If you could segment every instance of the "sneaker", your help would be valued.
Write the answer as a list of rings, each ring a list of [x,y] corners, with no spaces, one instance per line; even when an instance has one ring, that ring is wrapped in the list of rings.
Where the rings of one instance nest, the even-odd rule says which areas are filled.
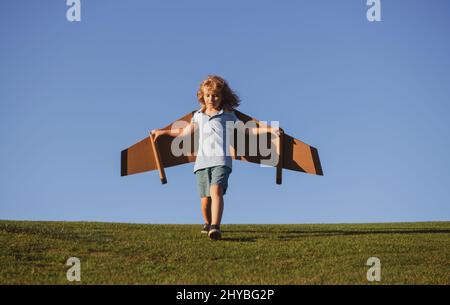
[[[212,225],[211,228],[208,233],[208,237],[213,240],[220,240],[221,238],[222,232],[220,230],[219,226],[215,225]]]
[[[208,224],[204,224],[202,228],[201,233],[205,234],[209,233],[210,229],[210,225]]]

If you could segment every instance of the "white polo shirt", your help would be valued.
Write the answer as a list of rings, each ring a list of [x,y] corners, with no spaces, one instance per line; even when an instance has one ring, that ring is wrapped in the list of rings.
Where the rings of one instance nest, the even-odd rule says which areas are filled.
[[[194,174],[197,170],[219,165],[224,165],[232,169],[232,160],[229,147],[232,135],[236,121],[240,121],[237,117],[234,111],[228,112],[222,110],[210,116],[198,110],[192,117],[191,122],[197,123],[199,135],[199,142],[196,160],[193,170]],[[228,125],[226,121],[230,122]]]

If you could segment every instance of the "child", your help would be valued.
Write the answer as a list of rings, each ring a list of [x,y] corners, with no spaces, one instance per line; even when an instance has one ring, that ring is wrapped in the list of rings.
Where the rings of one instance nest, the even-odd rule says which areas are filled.
[[[163,134],[169,134],[175,136],[184,136],[199,129],[199,145],[194,170],[196,176],[198,189],[201,199],[201,209],[205,224],[204,223],[201,233],[207,233],[210,239],[215,240],[221,239],[222,233],[220,229],[224,205],[223,195],[225,195],[228,185],[228,178],[232,171],[232,160],[228,144],[233,130],[229,129],[239,120],[233,110],[240,105],[240,99],[231,89],[226,81],[218,76],[210,75],[200,85],[197,96],[201,109],[195,112],[190,124],[183,129],[173,130],[152,130],[155,138]],[[263,131],[269,131],[273,129],[269,127],[268,129],[260,130],[255,128],[251,130],[253,134],[258,134]],[[227,120],[234,123],[226,125]]]

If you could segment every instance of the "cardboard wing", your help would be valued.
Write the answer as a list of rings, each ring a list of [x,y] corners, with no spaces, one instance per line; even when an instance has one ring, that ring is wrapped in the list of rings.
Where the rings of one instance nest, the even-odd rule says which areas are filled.
[[[121,176],[125,176],[138,173],[155,170],[159,171],[160,178],[162,183],[167,183],[164,171],[165,168],[188,163],[195,161],[198,144],[195,140],[196,134],[192,134],[183,139],[177,139],[173,136],[167,135],[160,136],[156,141],[150,135],[121,152]],[[266,133],[266,142],[269,148],[275,147],[277,156],[275,165],[272,161],[272,166],[277,167],[276,176],[276,183],[281,184],[281,178],[282,168],[286,169],[319,175],[323,175],[320,161],[317,149],[303,142],[288,135],[281,129],[281,136],[276,136]],[[267,153],[259,150],[259,142],[261,138],[256,137],[257,141],[256,151],[250,149],[250,144],[255,143],[254,140],[245,129],[235,128],[234,140],[231,144],[230,151],[233,159],[250,162],[258,164],[271,165],[270,158]],[[195,111],[193,111],[166,126],[161,129],[168,130],[172,128],[180,128],[189,123]],[[237,110],[235,112],[238,118],[245,123],[251,121],[250,124],[258,128],[267,126],[266,124]],[[175,154],[172,146],[177,147],[188,153],[179,154]],[[179,147],[179,143],[189,144],[189,147]]]

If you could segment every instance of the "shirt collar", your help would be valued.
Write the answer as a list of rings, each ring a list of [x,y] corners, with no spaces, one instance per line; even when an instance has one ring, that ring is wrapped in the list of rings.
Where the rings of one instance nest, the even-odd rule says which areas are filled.
[[[224,112],[223,107],[220,111],[211,116],[211,118],[218,115],[222,114]],[[202,109],[200,109],[196,112],[204,114],[205,116],[206,114],[205,113],[200,110]]]

